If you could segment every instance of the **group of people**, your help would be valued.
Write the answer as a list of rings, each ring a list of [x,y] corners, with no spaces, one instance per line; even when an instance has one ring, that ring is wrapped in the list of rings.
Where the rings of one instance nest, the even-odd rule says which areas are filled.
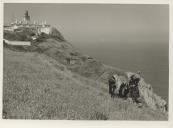
[[[111,75],[113,76],[109,79],[109,93],[113,99],[116,96],[121,97],[127,99],[127,98],[131,98],[133,101],[134,102],[139,103],[139,100],[138,100],[140,96],[139,91],[139,87],[138,89],[140,78],[141,80],[141,73],[139,70],[138,72],[133,74],[128,78],[128,82],[121,82],[120,77],[118,74]]]

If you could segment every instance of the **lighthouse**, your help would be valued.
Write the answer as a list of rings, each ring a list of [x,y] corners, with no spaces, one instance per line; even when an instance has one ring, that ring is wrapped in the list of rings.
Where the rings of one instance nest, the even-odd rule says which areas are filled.
[[[23,20],[25,24],[29,24],[30,20],[30,17],[27,9],[26,12],[25,12]]]

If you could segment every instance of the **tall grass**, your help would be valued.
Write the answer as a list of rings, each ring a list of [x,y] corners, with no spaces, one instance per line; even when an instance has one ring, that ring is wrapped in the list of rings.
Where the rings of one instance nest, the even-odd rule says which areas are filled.
[[[128,101],[119,98],[111,99],[108,93],[108,88],[106,84],[81,76],[72,72],[66,68],[66,66],[51,58],[42,54],[36,53],[31,53],[12,51],[4,47],[4,51],[3,84],[3,119],[56,119],[79,120],[167,120],[167,116],[159,112],[150,109],[144,106],[143,108],[138,108],[137,105],[129,103]]]

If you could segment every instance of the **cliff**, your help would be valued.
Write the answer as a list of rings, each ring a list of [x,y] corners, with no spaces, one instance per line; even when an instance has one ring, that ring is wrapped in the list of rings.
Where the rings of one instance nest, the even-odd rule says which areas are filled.
[[[4,72],[4,107],[9,109],[4,111],[4,118],[13,118],[12,114],[16,115],[20,118],[59,119],[104,119],[121,119],[133,120],[131,119],[139,120],[167,120],[167,114],[164,108],[166,103],[162,98],[155,94],[151,86],[141,79],[139,88],[141,97],[143,102],[143,107],[138,109],[138,106],[120,98],[111,99],[108,94],[108,78],[113,74],[119,73],[122,82],[126,82],[130,72],[126,72],[120,69],[102,64],[100,61],[82,53],[82,52],[65,40],[58,30],[54,29],[53,35],[42,34],[35,40],[31,40],[31,46],[12,46],[4,43],[5,52],[4,55],[4,65],[5,63]],[[23,104],[21,109],[19,105],[19,113],[15,113],[12,109],[14,106],[9,102],[8,97],[10,94],[11,100],[17,95],[19,95],[21,87],[19,85],[24,85],[29,82],[28,93],[25,97],[23,101],[15,99],[16,103]],[[15,78],[15,74],[11,74],[9,79],[9,70],[15,70],[21,78],[23,83],[21,83],[19,79],[18,83],[10,78]],[[20,89],[12,93],[15,94],[11,97],[9,88],[11,88],[10,81]],[[33,102],[39,101],[38,106],[33,106],[31,110],[24,109],[26,104],[33,105],[31,98]],[[40,101],[29,93],[33,91],[36,97],[38,92],[43,98],[47,98],[43,95],[48,95],[48,99],[40,99]],[[41,117],[37,116],[36,108],[45,106],[41,112],[40,111]],[[66,113],[68,115],[69,110],[73,114],[68,117],[61,115],[61,111]],[[23,116],[19,114],[22,111],[27,111],[28,115]],[[13,68],[17,62],[21,69]],[[60,115],[54,115],[53,113],[48,111],[52,109],[55,113]],[[62,107],[63,103],[68,109],[68,111]],[[63,109],[56,110],[55,106],[60,107]],[[56,102],[63,102],[60,104],[55,104],[56,100],[59,100]],[[8,39],[8,32],[4,38]],[[46,101],[50,106],[45,105]],[[49,72],[46,67],[52,71]],[[42,74],[38,73],[39,71],[44,73]],[[37,87],[35,83],[39,82]],[[45,90],[42,89],[42,83]],[[5,64],[9,62],[9,66]],[[26,75],[26,79],[22,78]],[[63,90],[63,94],[59,92]],[[52,98],[54,94],[56,98]],[[33,72],[29,71],[30,68]],[[33,90],[34,87],[37,91]],[[15,35],[19,35],[16,32]],[[23,54],[20,54],[22,50]],[[14,56],[17,59],[13,59]],[[27,101],[24,101],[26,97]],[[8,110],[12,112],[10,114]]]

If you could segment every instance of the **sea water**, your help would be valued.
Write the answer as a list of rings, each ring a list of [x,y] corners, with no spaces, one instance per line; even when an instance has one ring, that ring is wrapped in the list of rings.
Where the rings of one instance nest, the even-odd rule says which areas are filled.
[[[116,43],[110,42],[112,43],[82,43],[75,45],[83,52],[97,59],[106,64],[117,67],[126,71],[128,71],[137,72],[139,69],[142,73],[142,75],[147,83],[151,84],[154,90],[157,94],[163,98],[168,101],[169,75],[169,43]]]

